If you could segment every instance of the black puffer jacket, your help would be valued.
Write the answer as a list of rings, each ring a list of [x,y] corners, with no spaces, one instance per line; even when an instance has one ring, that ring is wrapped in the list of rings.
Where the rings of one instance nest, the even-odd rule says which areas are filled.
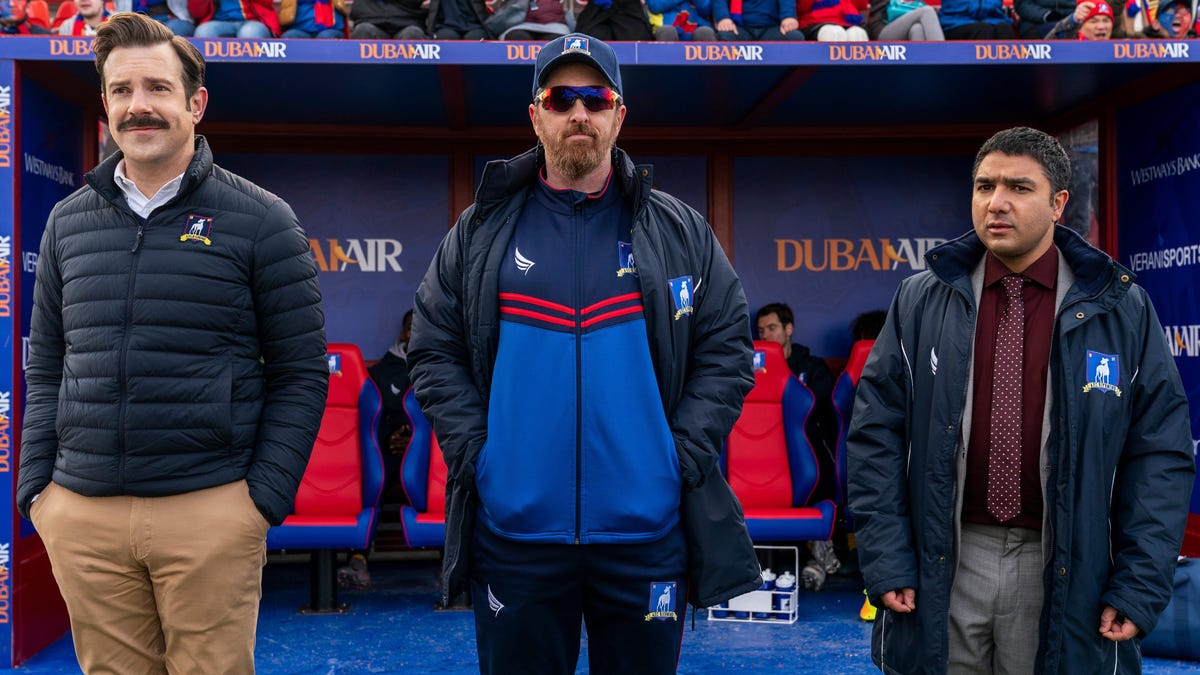
[[[289,512],[322,418],[328,381],[320,290],[306,235],[285,201],[214,165],[204,137],[196,137],[196,151],[177,196],[144,220],[131,211],[113,177],[120,152],[86,175],[87,185],[58,204],[51,214],[42,240],[35,287],[17,504],[26,517],[31,499],[51,481],[85,496],[165,496],[247,479],[253,500],[270,523],[278,525]]]
[[[633,208],[633,235],[650,350],[663,405],[675,442],[685,489],[681,499],[681,519],[688,540],[690,601],[697,606],[711,606],[759,586],[759,568],[739,505],[719,470],[718,459],[722,443],[740,413],[744,397],[753,385],[750,327],[743,289],[707,223],[699,214],[671,196],[651,189],[651,167],[634,165],[623,151],[613,150],[614,181]],[[408,361],[416,396],[434,429],[448,468],[444,592],[451,597],[466,588],[468,549],[477,501],[474,489],[475,463],[487,438],[488,397],[499,338],[498,284],[500,267],[524,203],[544,161],[540,147],[511,160],[488,163],[473,206],[467,209],[443,242],[417,292]],[[668,279],[690,274],[694,281],[693,313],[676,320]]]

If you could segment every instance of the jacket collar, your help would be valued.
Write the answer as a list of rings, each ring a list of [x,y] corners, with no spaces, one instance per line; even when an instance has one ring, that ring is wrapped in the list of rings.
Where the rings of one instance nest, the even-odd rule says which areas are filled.
[[[125,198],[115,180],[116,165],[124,158],[123,152],[118,150],[85,175],[85,183],[113,205],[125,205]],[[177,195],[170,201],[173,202],[192,192],[213,170],[213,160],[211,151],[204,136],[196,134],[194,155],[185,172]]]
[[[1075,277],[1074,286],[1070,293],[1072,297],[1096,297],[1108,290],[1104,298],[1099,298],[1107,306],[1111,306],[1129,289],[1130,283],[1112,283],[1116,278],[1128,276],[1131,283],[1135,275],[1128,269],[1103,252],[1093,246],[1072,230],[1056,225],[1054,233],[1054,242]],[[948,285],[964,287],[970,294],[969,276],[987,250],[975,232],[971,230],[959,237],[944,243],[928,251],[925,256],[928,268]]]
[[[538,179],[538,174],[545,163],[544,151],[540,144],[530,150],[511,159],[490,161],[485,167],[476,195],[477,215],[482,215],[501,205],[514,194],[532,187]],[[634,206],[635,213],[647,198],[652,184],[652,167],[648,165],[635,165],[626,153],[615,146],[612,151],[613,178],[623,197]]]

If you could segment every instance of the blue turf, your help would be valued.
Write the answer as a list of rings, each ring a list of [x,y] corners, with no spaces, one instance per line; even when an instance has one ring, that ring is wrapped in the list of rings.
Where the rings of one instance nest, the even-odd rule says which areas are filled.
[[[436,562],[429,559],[398,562],[376,562],[371,565],[373,591],[341,592],[340,599],[351,604],[349,614],[332,616],[299,616],[294,611],[308,599],[307,565],[271,563],[265,570],[263,600],[258,631],[257,666],[259,675],[317,675],[455,673],[477,673],[472,617],[469,612],[434,612]],[[791,625],[711,623],[698,616],[693,633],[689,614],[679,672],[684,674],[719,673],[785,673],[789,675],[846,675],[876,673],[869,658],[870,625],[857,620],[862,591],[848,578],[833,577],[821,593],[800,592],[799,621]],[[63,638],[16,671],[0,671],[31,675],[78,673],[69,639]],[[1146,659],[1144,671],[1148,675],[1200,674],[1200,663]],[[587,673],[585,644],[578,672]]]

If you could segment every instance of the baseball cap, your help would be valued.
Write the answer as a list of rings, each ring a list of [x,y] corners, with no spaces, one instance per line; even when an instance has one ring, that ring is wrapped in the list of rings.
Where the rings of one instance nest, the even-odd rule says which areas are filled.
[[[1087,1],[1093,1],[1093,6],[1088,14],[1081,23],[1085,23],[1092,18],[1098,15],[1103,15],[1112,19],[1114,15],[1111,5],[1105,0],[1078,0],[1077,5]]]
[[[572,33],[553,40],[543,46],[538,55],[535,67],[532,91],[532,95],[536,95],[538,88],[542,86],[552,69],[568,63],[583,63],[593,67],[601,72],[617,94],[621,95],[621,77],[615,53],[609,45],[594,37],[578,33]]]

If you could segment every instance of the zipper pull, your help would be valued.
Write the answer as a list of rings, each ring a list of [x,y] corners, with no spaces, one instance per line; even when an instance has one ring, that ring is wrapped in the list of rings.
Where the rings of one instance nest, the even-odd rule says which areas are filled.
[[[135,242],[130,252],[135,253],[139,250],[143,237],[143,225],[139,224],[137,229]]]

